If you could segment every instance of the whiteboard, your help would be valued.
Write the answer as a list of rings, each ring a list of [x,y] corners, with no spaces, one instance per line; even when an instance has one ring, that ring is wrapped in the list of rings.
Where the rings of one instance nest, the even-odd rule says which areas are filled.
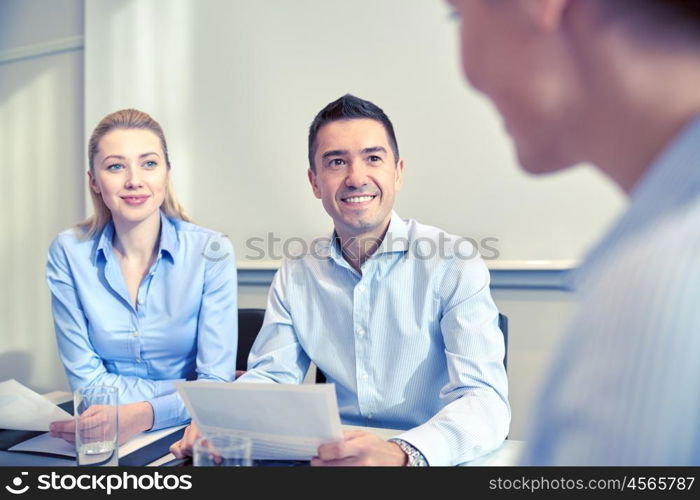
[[[406,165],[403,190],[398,194],[397,213],[472,239],[495,238],[498,260],[577,260],[621,211],[624,197],[591,167],[580,167],[563,173],[535,179],[518,168],[511,143],[492,105],[465,85],[459,64],[458,22],[450,18],[447,3],[434,0],[93,0],[86,3],[85,76],[85,122],[86,136],[103,115],[126,106],[150,112],[164,127],[173,163],[173,178],[181,201],[197,223],[222,231],[232,239],[240,261],[273,259],[282,253],[282,243],[292,238],[312,239],[330,233],[331,221],[307,184],[307,126],[322,107],[346,92],[371,100],[384,109],[394,123],[400,150]]]

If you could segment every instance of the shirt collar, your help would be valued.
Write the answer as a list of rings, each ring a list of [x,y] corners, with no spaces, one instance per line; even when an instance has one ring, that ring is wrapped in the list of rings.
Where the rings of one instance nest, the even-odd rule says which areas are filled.
[[[379,247],[372,255],[370,259],[376,256],[384,253],[403,252],[408,251],[410,244],[408,237],[408,227],[405,221],[399,217],[397,213],[393,211],[389,225],[382,241]],[[344,262],[340,245],[340,239],[334,229],[330,236],[329,257],[338,263]]]
[[[93,263],[96,264],[98,259],[101,254],[106,258],[112,251],[112,243],[114,232],[114,225],[112,219],[110,218],[109,222],[105,225],[100,234],[95,252],[93,256]]]
[[[619,242],[639,231],[652,226],[660,219],[700,196],[700,121],[700,117],[695,117],[671,142],[645,173],[630,194],[629,208],[598,245],[587,256],[582,267],[573,276],[573,284],[579,286],[582,280],[589,274],[589,270]]]
[[[627,222],[626,228],[633,229],[640,226],[649,226],[656,219],[694,199],[700,194],[700,139],[700,116],[686,126],[662,153],[647,171],[630,195],[630,209],[620,222]]]
[[[173,261],[176,252],[179,246],[177,232],[173,221],[169,218],[162,211],[160,212],[161,226],[161,230],[158,255],[169,255]],[[106,257],[112,252],[112,244],[114,233],[114,222],[110,219],[101,232],[93,259],[93,263],[96,263],[100,254]]]
[[[159,253],[163,255],[168,254],[173,261],[179,246],[179,242],[177,233],[174,222],[161,211],[160,215],[161,217],[161,231]]]

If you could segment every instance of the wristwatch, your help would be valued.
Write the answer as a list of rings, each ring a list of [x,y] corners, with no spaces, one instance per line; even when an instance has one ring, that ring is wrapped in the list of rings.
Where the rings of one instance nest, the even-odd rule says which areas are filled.
[[[397,444],[401,449],[408,457],[407,461],[406,466],[411,467],[425,467],[429,465],[426,459],[420,451],[416,448],[407,442],[401,439],[397,438],[392,438],[387,441]]]

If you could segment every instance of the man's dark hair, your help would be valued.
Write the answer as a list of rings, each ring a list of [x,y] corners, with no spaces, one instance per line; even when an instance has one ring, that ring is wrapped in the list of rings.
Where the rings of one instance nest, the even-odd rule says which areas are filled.
[[[598,4],[603,12],[616,21],[635,23],[640,30],[640,34],[653,38],[655,34],[685,35],[700,41],[700,0],[598,0]]]
[[[316,173],[314,158],[317,148],[316,138],[321,127],[331,122],[344,120],[357,119],[372,119],[381,123],[385,128],[394,157],[394,161],[398,163],[399,155],[399,151],[392,123],[383,110],[370,101],[364,100],[349,94],[345,95],[327,105],[317,114],[309,128],[308,145],[308,157],[311,170]]]

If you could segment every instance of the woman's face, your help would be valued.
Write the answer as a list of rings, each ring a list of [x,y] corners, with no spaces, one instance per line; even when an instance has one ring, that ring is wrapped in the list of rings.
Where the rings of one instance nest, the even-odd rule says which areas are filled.
[[[134,225],[153,217],[159,217],[159,210],[165,197],[169,174],[160,140],[156,134],[146,129],[116,129],[104,135],[98,145],[98,151],[94,159],[93,170],[90,174],[90,187],[95,193],[99,194],[110,211],[115,224],[123,224]]]

